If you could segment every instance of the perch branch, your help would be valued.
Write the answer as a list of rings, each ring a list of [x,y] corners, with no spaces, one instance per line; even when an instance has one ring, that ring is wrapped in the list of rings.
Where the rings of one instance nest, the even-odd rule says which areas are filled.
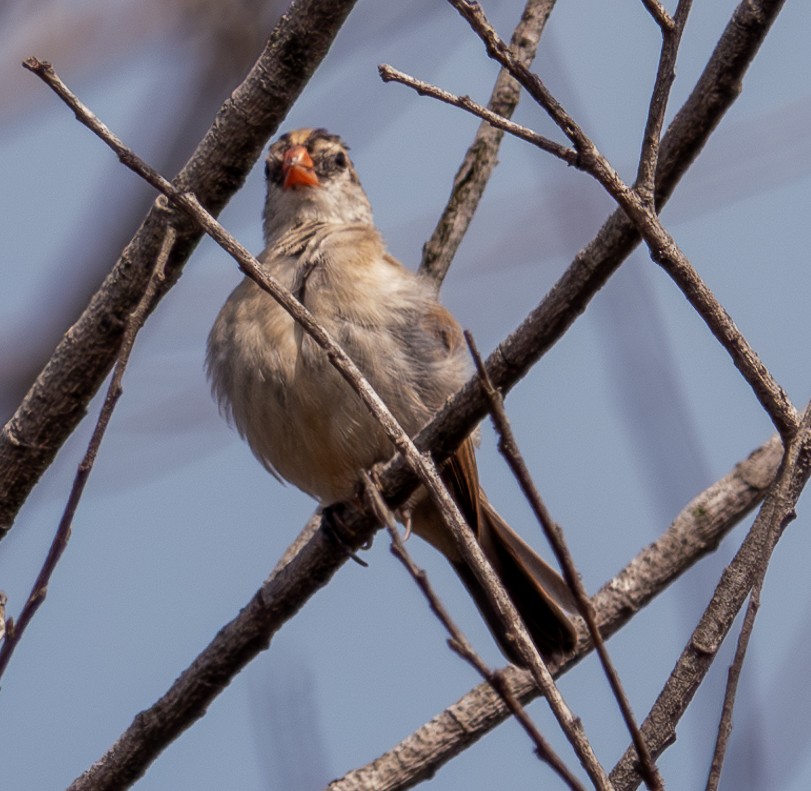
[[[553,520],[534,483],[520,451],[505,410],[500,393],[493,387],[478,351],[471,333],[466,331],[465,336],[490,406],[491,417],[498,437],[498,446],[520,487],[553,550],[567,584],[573,595],[579,611],[587,626],[589,634],[621,713],[641,760],[641,771],[649,788],[663,791],[664,785],[640,732],[618,674],[609,656],[598,627],[595,614],[560,526]]]
[[[726,533],[756,506],[774,480],[782,460],[782,443],[774,436],[728,474],[689,502],[665,533],[636,557],[592,598],[591,604],[597,615],[600,632],[605,640],[616,632],[634,615],[700,559],[715,550]],[[481,684],[381,756],[330,784],[329,791],[364,791],[370,787],[381,791],[400,791],[432,776],[445,764],[507,718],[510,713],[501,700],[486,684]],[[537,689],[527,673],[509,667],[504,673],[516,697],[524,703],[538,696]],[[591,647],[589,638],[583,635],[574,656],[562,664],[549,665],[555,675],[562,674],[587,654]]]
[[[588,774],[599,789],[610,789],[606,774],[593,752],[579,719],[573,715],[555,687],[554,682],[511,601],[501,586],[455,503],[448,493],[432,461],[420,452],[345,352],[314,319],[311,313],[261,267],[258,261],[201,206],[193,194],[179,190],[139,158],[96,117],[68,88],[49,64],[30,58],[24,64],[47,83],[74,112],[78,120],[114,150],[120,161],[143,178],[179,208],[194,218],[211,237],[236,259],[242,269],[290,314],[326,352],[332,364],[355,391],[378,421],[436,503],[452,532],[464,559],[484,588],[492,604],[514,635],[518,652],[533,675]],[[79,780],[88,782],[85,775]]]

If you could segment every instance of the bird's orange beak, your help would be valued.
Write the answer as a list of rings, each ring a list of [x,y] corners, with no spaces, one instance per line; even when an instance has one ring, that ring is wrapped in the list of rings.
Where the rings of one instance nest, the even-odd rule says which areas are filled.
[[[286,151],[283,157],[282,163],[283,189],[305,186],[318,186],[319,181],[314,169],[314,164],[305,146],[296,144]]]

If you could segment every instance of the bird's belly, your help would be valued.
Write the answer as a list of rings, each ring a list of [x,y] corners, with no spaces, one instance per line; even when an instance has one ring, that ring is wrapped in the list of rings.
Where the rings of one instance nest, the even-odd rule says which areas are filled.
[[[250,384],[254,391],[250,400],[260,408],[247,411],[242,429],[256,455],[280,476],[325,504],[348,498],[352,495],[360,471],[392,455],[394,449],[380,426],[354,391],[332,367],[323,352],[311,349],[303,353],[301,335],[298,339],[294,365],[271,376],[258,377]],[[305,338],[302,343],[306,346],[313,342]]]

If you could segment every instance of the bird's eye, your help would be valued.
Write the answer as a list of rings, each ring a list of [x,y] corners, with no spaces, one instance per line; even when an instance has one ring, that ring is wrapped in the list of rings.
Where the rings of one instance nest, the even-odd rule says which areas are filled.
[[[268,157],[265,163],[264,171],[266,180],[278,183],[281,179],[281,160],[274,157]]]
[[[345,153],[340,150],[335,156],[334,161],[335,165],[340,169],[344,169],[347,165],[347,159]]]

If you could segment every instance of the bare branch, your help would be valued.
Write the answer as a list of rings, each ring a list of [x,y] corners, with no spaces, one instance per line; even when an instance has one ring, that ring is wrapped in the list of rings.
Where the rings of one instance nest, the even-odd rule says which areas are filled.
[[[798,425],[797,412],[784,390],[774,378],[736,326],[731,318],[676,243],[651,211],[643,211],[634,218],[643,227],[642,233],[650,250],[651,258],[662,267],[675,282],[722,346],[727,351],[736,367],[748,384],[777,429],[784,438],[791,438]]]
[[[122,393],[122,381],[136,337],[152,308],[161,284],[165,276],[165,267],[176,237],[174,227],[167,225],[165,236],[151,275],[143,295],[126,321],[123,339],[109,387],[85,454],[78,467],[68,499],[51,545],[22,611],[0,647],[0,676],[1,678],[14,651],[31,620],[45,599],[51,577],[69,541],[73,520],[112,414]]]
[[[732,717],[739,679],[760,602],[760,590],[763,582],[761,575],[757,585],[753,587],[736,647],[735,657],[729,670],[722,711],[706,787],[706,791],[717,791],[719,784],[728,741],[732,731]]]
[[[658,160],[658,153],[665,113],[671,89],[675,76],[675,67],[678,50],[686,21],[692,4],[692,0],[680,0],[674,19],[668,18],[670,26],[662,25],[663,38],[661,51],[644,133],[635,187],[644,204],[650,208],[655,207],[655,177]],[[664,12],[660,5],[658,10]]]
[[[674,19],[668,13],[658,0],[642,0],[643,4],[657,23],[665,35],[674,28]]]
[[[498,152],[503,135],[502,130],[485,122],[479,126],[474,139],[469,147],[455,176],[449,200],[430,238],[424,245],[420,273],[429,277],[439,286],[444,278],[461,241],[467,230],[497,162]],[[544,28],[556,0],[527,0],[521,18],[512,35],[510,47],[518,61],[528,66],[532,63]],[[506,69],[502,68],[496,80],[488,105],[489,111],[504,119],[510,119],[520,99],[520,86]]]
[[[714,550],[726,533],[757,505],[776,476],[782,457],[782,445],[778,437],[773,437],[725,476],[688,503],[667,531],[655,542],[644,550],[594,596],[591,603],[598,617],[598,625],[605,640],[615,633],[634,615],[700,559]],[[352,771],[330,784],[329,791],[364,791],[369,788],[385,791],[399,791],[435,774],[439,768],[506,719],[510,714],[501,700],[485,683],[478,686],[390,750],[367,765]],[[538,696],[538,691],[527,673],[509,667],[504,673],[516,697],[524,703]],[[549,666],[557,677],[581,659],[590,648],[590,641],[584,636],[573,658]]]
[[[572,791],[584,791],[582,786],[540,733],[521,704],[516,700],[502,675],[488,667],[453,620],[442,602],[433,589],[425,571],[417,566],[407,549],[397,530],[394,517],[368,474],[364,474],[365,491],[373,499],[373,507],[382,524],[386,524],[391,540],[391,551],[401,562],[424,595],[431,609],[450,636],[449,646],[461,657],[473,667],[501,698],[535,745],[535,751],[539,758],[548,764]]]
[[[587,625],[588,631],[633,742],[641,759],[641,772],[648,788],[664,790],[663,782],[642,737],[618,675],[609,656],[597,624],[594,611],[560,527],[552,518],[535,485],[519,449],[499,393],[492,385],[470,332],[464,333],[490,405],[491,415],[498,437],[499,450],[505,458],[552,548],[568,585],[573,594],[580,613]]]
[[[676,726],[710,667],[738,612],[764,569],[765,560],[770,556],[788,523],[794,519],[796,502],[811,473],[811,406],[808,407],[795,436],[787,446],[779,476],[770,489],[754,523],[734,558],[724,571],[708,606],[642,727],[642,732],[653,754],[658,756],[674,739]],[[612,779],[618,790],[626,791],[637,787],[639,778],[635,765],[637,753],[630,747],[612,772]]]
[[[569,165],[577,165],[577,155],[575,151],[540,135],[528,128],[504,118],[474,101],[467,96],[457,96],[434,85],[417,79],[394,68],[387,64],[382,64],[378,67],[381,78],[385,81],[394,81],[412,88],[422,95],[426,95],[466,111],[482,119],[491,126],[510,133],[561,159]]]
[[[163,238],[165,220],[153,209],[79,319],[63,339],[0,436],[0,539],[6,534],[23,502],[85,413],[86,407],[110,370],[121,343],[123,328],[121,317],[128,315],[142,295]],[[296,0],[274,29],[262,54],[244,82],[226,100],[214,123],[174,182],[183,190],[192,191],[204,206],[216,215],[241,185],[269,137],[275,131],[327,51],[340,26],[354,4],[354,0]],[[203,233],[192,220],[177,227],[178,239],[166,268],[166,282],[157,297],[161,298],[177,279],[184,264]]]
[[[742,79],[785,0],[741,0],[690,96],[671,123],[660,147],[656,200],[659,209],[665,204],[679,181],[727,110],[738,96]],[[565,332],[640,241],[639,231],[619,208],[605,222],[595,238],[581,250],[567,270],[541,302],[520,325],[485,361],[492,382],[505,394],[524,374]],[[415,440],[419,448],[430,448],[436,459],[445,458],[487,413],[486,401],[475,377],[444,407]],[[410,476],[401,463],[396,461],[392,465],[391,489],[386,489],[387,498]]]
[[[110,763],[99,767],[97,777],[109,779],[112,787],[130,777],[137,777],[167,742],[194,720],[245,664],[268,644],[275,631],[312,593],[326,583],[345,558],[345,549],[335,545],[330,533],[312,529],[293,552],[288,553],[271,578],[235,621],[225,627],[164,697],[142,715],[112,749]],[[671,530],[594,599],[605,634],[617,629],[653,596],[658,580],[671,580],[678,572],[671,564],[685,551],[688,564],[714,547],[723,531],[762,498],[763,479],[772,476],[780,459],[780,443],[774,440],[740,468],[740,475],[731,475],[728,489],[719,484],[692,504],[682,516],[684,530]],[[740,4],[691,96],[671,124],[661,146],[657,176],[657,201],[661,207],[739,91],[741,79],[782,5],[782,0],[747,0]],[[594,241],[585,248],[555,288],[524,324],[488,361],[488,370],[495,384],[506,391],[553,342],[562,335],[589,300],[639,241],[639,234],[619,210],[612,215]],[[444,721],[448,726],[445,736],[429,746],[426,740],[410,743],[416,771],[430,776],[448,758],[475,740],[506,716],[488,686],[463,700]],[[435,446],[439,459],[485,414],[486,405],[475,381],[422,433],[420,447]],[[347,536],[359,546],[373,529],[371,517],[339,508]],[[408,473],[400,469],[383,478],[387,493],[405,492]],[[534,694],[534,684],[526,673],[508,672],[527,696]],[[354,788],[390,788],[383,782]],[[391,773],[376,763],[383,776]],[[310,42],[315,31],[306,30]]]
[[[471,3],[464,0],[448,0],[462,15],[485,44],[488,54],[511,72],[570,139],[578,152],[578,166],[594,177],[614,199],[635,226],[649,248],[651,256],[674,280],[717,339],[725,349],[782,436],[789,438],[796,429],[798,422],[796,410],[784,391],[758,357],[709,288],[704,283],[674,240],[661,224],[652,201],[648,206],[643,197],[623,182],[618,173],[576,122],[548,90],[538,76],[516,60],[487,19],[478,3]]]
[[[515,608],[486,559],[482,550],[463,518],[455,501],[451,498],[430,458],[422,455],[348,355],[315,320],[311,313],[286,289],[264,271],[259,262],[202,207],[193,194],[180,191],[140,159],[118,138],[68,89],[49,64],[29,58],[24,65],[43,79],[75,113],[77,119],[115,151],[121,162],[138,174],[180,208],[195,219],[213,239],[237,260],[243,270],[287,311],[327,353],[331,363],[354,390],[378,421],[436,503],[458,545],[463,558],[484,588],[494,609],[509,625],[516,639],[516,649],[535,679],[590,777],[598,788],[609,789],[610,785],[585,735],[581,722],[565,704]],[[92,769],[76,783],[89,782]]]

